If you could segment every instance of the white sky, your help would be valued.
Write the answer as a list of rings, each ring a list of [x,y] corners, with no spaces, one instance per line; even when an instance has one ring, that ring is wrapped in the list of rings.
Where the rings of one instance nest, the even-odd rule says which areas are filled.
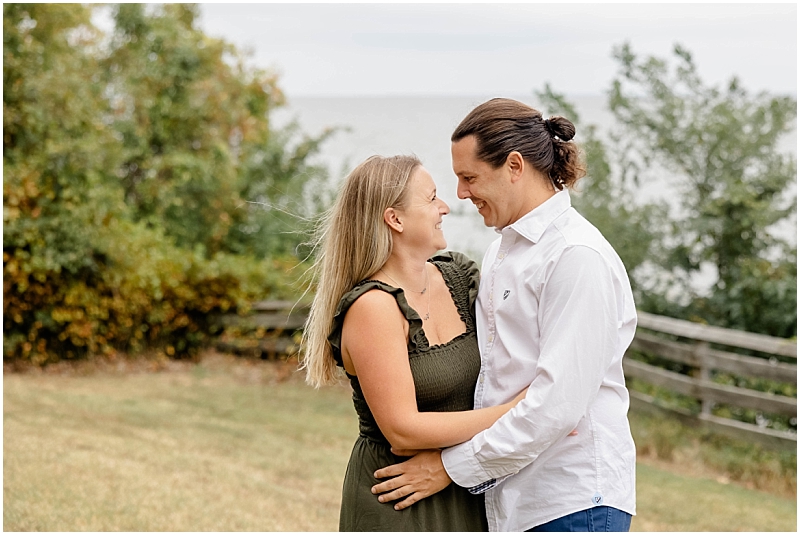
[[[548,81],[557,91],[569,94],[599,94],[608,89],[617,67],[611,56],[612,46],[629,41],[637,54],[670,57],[676,41],[691,50],[704,81],[723,84],[735,73],[749,90],[797,94],[797,7],[796,3],[764,4],[641,4],[637,3],[615,4],[468,4],[460,3],[438,4],[293,4],[261,3],[257,4],[202,4],[200,25],[207,33],[253,51],[253,64],[279,72],[279,85],[288,96],[528,94]]]

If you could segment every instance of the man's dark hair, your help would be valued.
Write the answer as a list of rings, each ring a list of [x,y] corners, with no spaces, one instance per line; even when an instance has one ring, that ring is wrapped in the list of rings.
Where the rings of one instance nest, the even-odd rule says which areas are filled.
[[[519,152],[525,160],[537,170],[549,178],[557,189],[573,188],[577,181],[586,174],[577,145],[572,140],[575,134],[575,126],[566,118],[559,116],[543,119],[541,112],[513,99],[495,98],[476,107],[460,123],[450,138],[453,143],[471,135],[475,136],[477,144],[477,158],[496,169],[505,163],[509,154],[514,151]]]

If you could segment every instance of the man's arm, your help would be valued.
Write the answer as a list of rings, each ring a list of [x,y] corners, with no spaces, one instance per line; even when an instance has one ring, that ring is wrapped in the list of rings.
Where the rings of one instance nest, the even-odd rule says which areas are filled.
[[[406,466],[403,473],[405,487],[423,486],[423,479],[438,479],[439,462],[453,481],[464,487],[472,487],[492,479],[516,473],[532,462],[553,444],[568,435],[577,425],[596,396],[605,373],[614,355],[617,344],[617,305],[611,270],[599,253],[587,247],[580,246],[567,249],[555,264],[540,297],[539,325],[541,350],[535,375],[525,399],[488,429],[462,444],[446,449],[438,459],[433,454],[420,461],[412,460],[397,466]],[[390,480],[375,487],[381,492],[390,487],[399,489]],[[387,477],[387,473],[378,471],[378,477]],[[391,474],[400,472],[395,466]]]

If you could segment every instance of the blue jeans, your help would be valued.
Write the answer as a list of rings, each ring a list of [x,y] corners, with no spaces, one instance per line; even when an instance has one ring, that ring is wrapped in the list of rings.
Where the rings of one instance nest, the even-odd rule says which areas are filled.
[[[631,521],[631,515],[620,510],[606,506],[599,506],[573,513],[527,530],[529,532],[629,532]]]

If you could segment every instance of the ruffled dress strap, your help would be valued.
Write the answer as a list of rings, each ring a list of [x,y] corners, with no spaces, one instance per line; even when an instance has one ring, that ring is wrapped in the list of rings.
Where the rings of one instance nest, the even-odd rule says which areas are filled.
[[[401,288],[396,288],[378,280],[364,280],[359,283],[342,297],[338,305],[333,319],[332,330],[328,338],[333,348],[333,355],[337,365],[343,367],[343,363],[341,355],[341,341],[344,318],[351,305],[366,292],[376,289],[386,292],[394,296],[398,306],[409,323],[409,332],[408,351],[412,352],[422,348],[427,342],[422,332],[422,320],[415,310],[408,304],[404,292]]]
[[[480,275],[478,264],[462,253],[453,251],[447,251],[433,256],[430,261],[435,264],[442,274],[445,281],[450,290],[457,308],[467,326],[474,325],[475,321],[475,305],[479,291]],[[468,322],[467,313],[471,317]]]

